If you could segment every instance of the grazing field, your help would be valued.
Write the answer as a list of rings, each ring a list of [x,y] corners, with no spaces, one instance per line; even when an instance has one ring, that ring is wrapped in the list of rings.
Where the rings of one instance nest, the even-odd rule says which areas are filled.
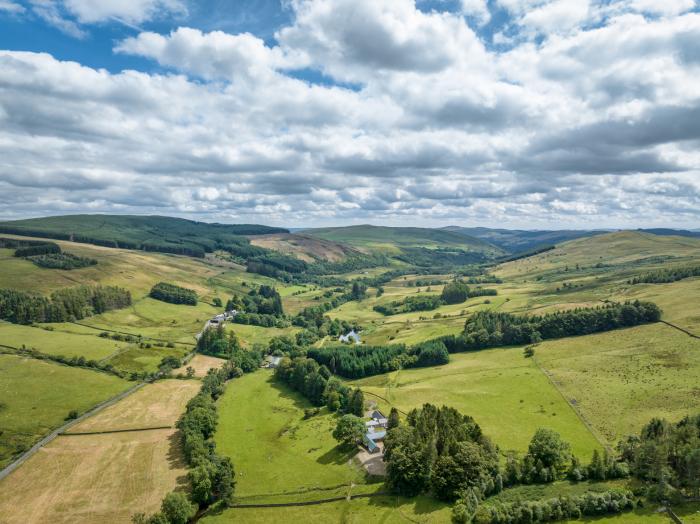
[[[524,358],[521,348],[506,348],[451,355],[451,362],[445,366],[417,369],[403,370],[360,380],[353,383],[364,391],[384,398],[394,406],[406,412],[425,403],[451,406],[475,418],[484,431],[503,452],[512,451],[524,453],[536,428],[547,427],[559,432],[581,459],[588,460],[595,449],[601,449],[601,446],[554,387],[531,359]],[[378,400],[380,406],[387,407],[386,402]],[[367,394],[368,401],[378,399]]]
[[[0,467],[9,463],[12,456],[27,449],[43,436],[62,424],[71,411],[81,413],[127,389],[133,384],[111,375],[90,370],[54,364],[49,362],[9,355],[0,355]]]
[[[187,368],[190,367],[194,369],[194,377],[200,378],[205,376],[210,369],[218,369],[227,361],[224,359],[200,354],[196,354],[188,363],[181,367],[173,370],[172,374],[176,376],[180,374],[185,375],[187,372]]]
[[[267,344],[273,337],[282,336],[293,336],[301,329],[297,327],[277,328],[270,328],[244,324],[226,323],[226,329],[235,332],[243,346],[250,348],[256,344]]]
[[[110,356],[129,348],[131,344],[124,342],[97,337],[98,332],[79,334],[68,333],[57,331],[47,325],[48,329],[0,322],[0,343],[17,348],[24,346],[35,349],[42,353],[56,356],[61,355],[67,357],[82,356],[89,360],[108,360]]]
[[[239,502],[250,501],[272,501],[298,493],[319,491],[322,495],[324,489],[362,482],[363,476],[359,468],[350,462],[354,452],[349,453],[338,448],[337,443],[330,435],[335,423],[335,416],[324,413],[304,421],[303,410],[311,406],[301,395],[274,381],[272,372],[260,370],[232,381],[219,402],[219,424],[215,437],[218,451],[232,459],[236,467],[237,477],[236,498]]]
[[[601,435],[611,444],[627,434],[636,434],[643,425],[653,417],[662,417],[674,421],[678,420],[700,403],[700,341],[663,324],[655,324],[599,334],[544,342],[536,350],[536,360],[553,378],[569,401],[575,405]]]
[[[183,411],[187,402],[196,394],[200,387],[200,381],[168,379],[149,384],[112,406],[70,428],[69,433],[127,430],[168,426],[173,426]]]
[[[174,424],[187,402],[199,388],[199,381],[166,380],[147,385],[132,395],[72,428],[70,433],[59,437],[43,448],[18,469],[0,483],[0,515],[8,515],[7,524],[31,522],[42,523],[105,522],[129,523],[134,512],[156,512],[165,493],[179,487],[185,490],[187,469],[182,459],[176,429],[160,429],[110,433],[116,430],[149,428]],[[78,435],[77,432],[95,432],[98,434]]]

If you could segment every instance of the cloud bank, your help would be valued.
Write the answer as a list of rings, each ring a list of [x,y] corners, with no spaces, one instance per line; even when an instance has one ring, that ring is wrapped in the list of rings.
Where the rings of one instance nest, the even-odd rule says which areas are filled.
[[[594,2],[559,0],[497,0],[510,19],[502,34],[491,37],[481,29],[493,16],[485,1],[463,0],[457,11],[424,11],[411,0],[289,0],[294,19],[268,42],[248,33],[233,34],[182,27],[165,34],[144,31],[115,44],[114,52],[149,59],[157,69],[113,73],[54,58],[50,53],[0,51],[0,214],[2,218],[69,212],[123,212],[173,214],[222,221],[250,221],[291,226],[359,222],[436,225],[449,223],[528,227],[568,227],[658,225],[700,228],[700,17],[692,0]],[[81,25],[116,17],[138,24],[161,11],[187,12],[177,1],[90,2],[63,0]]]

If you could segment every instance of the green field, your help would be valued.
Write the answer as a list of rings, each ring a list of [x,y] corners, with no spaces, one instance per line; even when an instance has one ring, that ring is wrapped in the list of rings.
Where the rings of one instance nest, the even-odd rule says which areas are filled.
[[[404,370],[359,380],[353,383],[369,393],[382,397],[398,408],[406,412],[425,403],[451,406],[475,418],[484,431],[503,452],[512,450],[521,453],[526,451],[530,439],[538,427],[547,427],[557,431],[570,443],[575,454],[587,461],[593,451],[602,447],[580,420],[576,414],[531,359],[524,358],[521,350],[508,348],[451,355],[451,363],[438,367]],[[368,400],[376,400],[386,407],[386,402],[367,395]]]
[[[575,405],[601,435],[611,444],[628,434],[636,434],[643,425],[654,416],[676,421],[689,413],[697,405],[700,392],[700,341],[663,324],[656,324],[594,335],[544,342],[536,350],[536,361],[550,373],[569,401]]]
[[[82,334],[64,333],[48,325],[44,328],[11,324],[0,321],[0,343],[17,348],[24,346],[35,349],[42,353],[53,355],[60,355],[68,357],[82,356],[89,360],[106,361],[112,356],[131,347],[129,343],[97,337],[98,332]]]
[[[297,492],[312,492],[363,481],[363,474],[359,468],[348,463],[353,454],[340,450],[330,435],[335,423],[334,415],[326,414],[303,421],[303,409],[311,406],[302,396],[273,380],[272,372],[260,370],[234,381],[229,385],[225,394],[219,401],[220,420],[215,439],[219,452],[233,459],[237,473],[236,499],[242,502],[246,500],[272,500]]]
[[[0,355],[0,466],[6,465],[14,454],[29,448],[38,439],[60,425],[72,410],[82,413],[99,403],[127,389],[133,384],[108,374],[9,355]]]

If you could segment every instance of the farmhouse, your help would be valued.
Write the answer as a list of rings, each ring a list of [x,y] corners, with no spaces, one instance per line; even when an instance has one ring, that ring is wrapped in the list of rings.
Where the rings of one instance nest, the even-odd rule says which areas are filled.
[[[363,444],[371,454],[383,451],[378,443],[384,440],[388,423],[387,418],[378,410],[374,410],[370,415],[370,421],[365,422],[366,432],[363,438]]]
[[[272,356],[270,355],[266,357],[264,362],[263,367],[272,368],[277,368],[282,358],[281,356]]]
[[[357,333],[353,330],[350,331],[350,332],[344,335],[341,335],[338,340],[343,343],[351,343],[352,340],[357,345],[361,344],[361,340],[359,334]]]

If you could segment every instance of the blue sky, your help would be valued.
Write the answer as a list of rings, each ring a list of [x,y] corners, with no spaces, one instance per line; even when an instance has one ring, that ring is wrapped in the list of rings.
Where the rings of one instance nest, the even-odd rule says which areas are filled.
[[[227,222],[256,222],[292,226],[360,223],[534,227],[700,227],[700,33],[699,5],[695,0],[243,0],[0,0],[0,219],[83,212],[166,214]]]

